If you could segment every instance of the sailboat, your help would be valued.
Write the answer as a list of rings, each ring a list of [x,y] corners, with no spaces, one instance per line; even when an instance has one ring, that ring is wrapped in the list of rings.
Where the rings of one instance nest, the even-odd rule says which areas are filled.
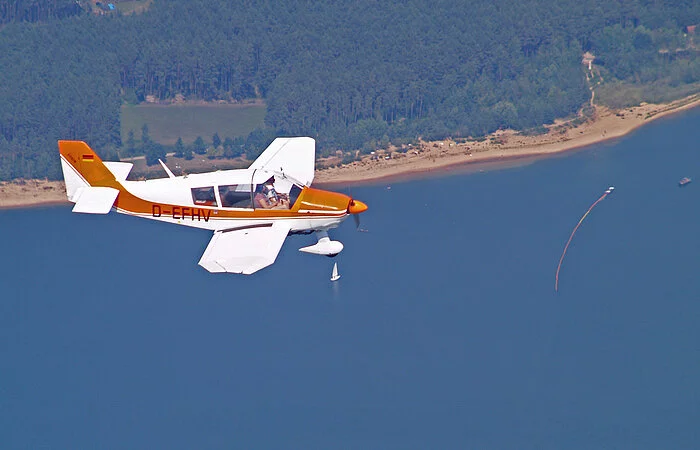
[[[337,281],[339,278],[340,280],[340,274],[338,273],[338,269],[337,262],[335,262],[333,268],[332,275],[330,279],[332,281]]]

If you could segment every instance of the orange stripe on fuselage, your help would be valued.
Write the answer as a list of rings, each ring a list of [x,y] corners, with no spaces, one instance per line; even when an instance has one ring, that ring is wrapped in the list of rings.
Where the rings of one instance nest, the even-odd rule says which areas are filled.
[[[297,201],[290,210],[277,209],[234,210],[225,208],[167,204],[147,201],[140,198],[123,189],[115,202],[116,207],[126,213],[156,217],[170,217],[175,220],[207,221],[214,219],[262,219],[285,218],[314,217],[337,217],[346,212],[351,198],[343,194],[315,189],[307,187],[303,189]]]

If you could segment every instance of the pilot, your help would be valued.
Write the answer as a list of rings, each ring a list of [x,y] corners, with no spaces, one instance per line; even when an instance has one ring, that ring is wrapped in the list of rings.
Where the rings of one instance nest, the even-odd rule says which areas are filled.
[[[267,196],[264,192],[264,185],[260,185],[256,188],[254,198],[254,204],[256,208],[263,208],[267,209],[273,207],[270,203],[267,198]]]
[[[274,186],[275,179],[273,175],[263,183],[262,187],[259,187],[255,197],[256,206],[261,208],[284,209],[289,209],[289,199],[287,195],[277,193],[277,192]]]
[[[273,206],[279,203],[279,196],[274,187],[275,178],[272,175],[263,185],[263,194],[265,194],[267,201]]]

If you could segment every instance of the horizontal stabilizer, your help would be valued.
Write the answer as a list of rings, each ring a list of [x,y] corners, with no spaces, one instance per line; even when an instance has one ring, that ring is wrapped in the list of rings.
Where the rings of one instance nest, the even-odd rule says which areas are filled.
[[[76,203],[72,211],[80,213],[99,214],[105,214],[109,213],[119,193],[119,190],[107,187],[95,187],[87,186],[78,188],[75,198]]]
[[[125,162],[103,162],[108,169],[115,177],[116,181],[125,181],[129,174],[133,166],[133,163]]]

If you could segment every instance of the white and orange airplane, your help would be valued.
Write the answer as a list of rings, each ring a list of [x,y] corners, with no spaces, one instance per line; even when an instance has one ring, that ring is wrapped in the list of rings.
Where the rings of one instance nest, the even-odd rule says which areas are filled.
[[[63,140],[58,143],[68,199],[75,204],[73,213],[108,214],[113,208],[120,213],[187,226],[212,230],[214,235],[198,263],[210,272],[251,274],[274,263],[286,237],[292,234],[316,234],[317,243],[299,250],[303,252],[333,257],[342,251],[343,243],[329,239],[328,230],[336,227],[350,215],[357,215],[368,209],[365,204],[344,194],[311,188],[315,167],[315,140],[307,137],[276,138],[248,169],[231,170],[176,176],[160,161],[169,178],[135,181],[125,180],[134,164],[126,162],[103,162],[85,142]]]

